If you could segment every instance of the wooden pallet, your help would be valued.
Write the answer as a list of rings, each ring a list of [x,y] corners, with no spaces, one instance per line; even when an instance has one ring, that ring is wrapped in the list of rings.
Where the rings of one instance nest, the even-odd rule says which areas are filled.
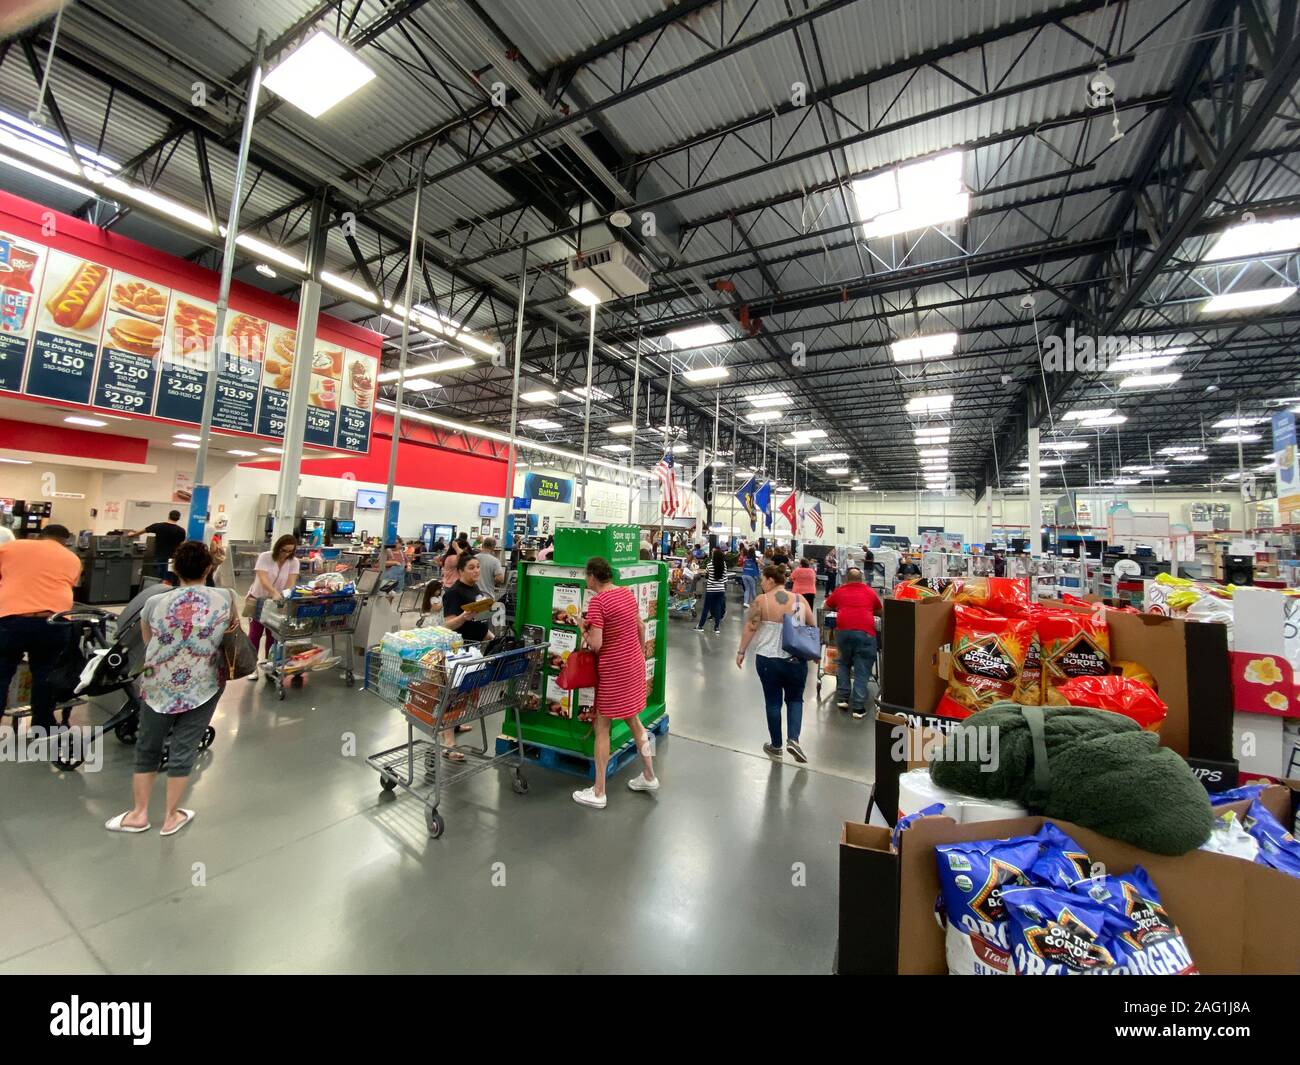
[[[531,764],[591,780],[595,779],[595,759],[578,752],[525,741],[523,747],[526,761]],[[613,776],[639,757],[634,741],[630,740],[612,753],[607,770],[607,777]],[[668,714],[664,713],[652,723],[646,726],[648,732],[657,737],[665,736],[668,732],[669,722]],[[496,754],[502,755],[515,749],[515,741],[512,737],[498,736],[496,742]]]

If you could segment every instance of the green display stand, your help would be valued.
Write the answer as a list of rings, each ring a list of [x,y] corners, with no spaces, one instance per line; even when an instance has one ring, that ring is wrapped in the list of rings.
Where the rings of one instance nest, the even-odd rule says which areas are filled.
[[[603,557],[611,563],[615,585],[638,588],[639,603],[648,629],[654,629],[654,655],[646,658],[652,673],[647,686],[647,704],[638,717],[650,726],[665,712],[667,592],[667,570],[663,562],[639,560],[639,527],[631,525],[561,525],[555,532],[553,560],[546,562],[520,562],[518,571],[515,631],[521,635],[529,625],[539,628],[552,651],[545,661],[540,684],[541,708],[519,714],[523,741],[594,758],[594,731],[592,725],[578,720],[580,692],[560,693],[552,682],[559,669],[552,663],[552,655],[578,647],[580,636],[576,614],[586,599],[585,566],[590,557]],[[616,751],[631,739],[630,727],[620,720],[611,726],[611,750]],[[547,707],[556,703],[563,694],[569,696],[569,706],[554,713]],[[501,733],[514,737],[512,717],[508,714]],[[561,620],[567,613],[573,623]],[[587,699],[594,691],[585,689]]]

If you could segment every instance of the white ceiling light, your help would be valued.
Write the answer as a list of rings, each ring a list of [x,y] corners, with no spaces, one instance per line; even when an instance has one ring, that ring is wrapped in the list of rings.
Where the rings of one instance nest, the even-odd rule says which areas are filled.
[[[769,422],[781,419],[784,415],[781,411],[775,410],[757,410],[746,414],[746,420],[752,423]]]
[[[681,374],[683,378],[694,383],[718,380],[731,376],[728,366],[717,366],[703,367],[686,371]]]
[[[1140,478],[1126,477],[1112,479],[1108,483],[1117,486],[1131,486],[1140,485],[1142,482]]]
[[[1225,293],[1214,297],[1203,304],[1200,312],[1206,314],[1224,313],[1238,310],[1251,309],[1279,304],[1293,295],[1297,290],[1295,285]]]
[[[546,419],[541,418],[523,419],[520,424],[522,424],[539,430],[548,431],[562,428],[561,423]]]
[[[236,238],[236,244],[264,259],[269,259],[282,265],[301,272],[306,270],[306,262],[283,249],[245,233],[240,233]],[[225,226],[220,226],[219,230],[224,237]]]
[[[283,455],[283,449],[278,447],[269,446],[259,449],[264,453],[279,455]]]
[[[851,486],[850,491],[857,492],[869,491],[869,485],[856,484]]]
[[[192,434],[177,433],[173,434],[173,439],[179,441],[184,441],[197,442],[201,440],[200,437]]]
[[[1110,415],[1108,416],[1092,418],[1081,421],[1080,425],[1085,428],[1096,428],[1123,425],[1127,420],[1127,416],[1121,415]]]
[[[630,423],[619,423],[609,427],[608,431],[614,434],[621,435],[631,434],[635,431],[635,427]]]
[[[849,468],[845,467],[838,467],[836,468],[831,468],[827,470],[828,475],[835,476],[845,475],[849,473]]]
[[[90,171],[90,176],[101,188],[136,202],[146,207],[184,223],[203,232],[212,233],[214,229],[212,222],[206,215],[192,208],[145,188],[132,185],[116,177],[108,176],[100,177],[96,172]]]
[[[1119,374],[1140,371],[1163,368],[1173,364],[1177,358],[1177,354],[1167,354],[1136,357],[1122,357],[1107,367],[1108,372]]]
[[[4,457],[0,457],[0,463],[13,464],[28,465],[32,464],[32,460],[24,460]]]
[[[174,441],[173,446],[178,448],[187,449],[192,449],[197,450],[200,446],[198,443]]]
[[[1050,450],[1058,452],[1070,452],[1087,450],[1092,446],[1088,443],[1083,441],[1061,440],[1063,441],[1040,440],[1040,450]]]
[[[919,395],[909,400],[906,406],[907,411],[911,413],[929,413],[946,411],[951,408],[954,398],[953,394],[949,393]]]
[[[918,451],[920,456],[930,458],[939,457],[946,458],[949,453],[948,448],[931,448]]]
[[[1268,421],[1268,418],[1262,417],[1240,416],[1242,417],[1227,417],[1220,419],[1214,423],[1212,427],[1216,429],[1227,429],[1248,427],[1259,423]]]
[[[230,449],[228,454],[240,457],[256,457],[257,452],[235,449]]]
[[[1137,471],[1147,477],[1164,476],[1168,474],[1169,470],[1163,467],[1142,467]]]
[[[631,451],[629,445],[617,443],[615,444],[602,445],[603,450],[613,453],[626,453]]]
[[[265,263],[255,263],[255,270],[261,275],[268,278],[273,279],[278,276],[275,270]]]
[[[526,402],[534,404],[552,402],[557,398],[556,393],[547,389],[538,389],[529,392],[521,393],[519,398]]]
[[[784,393],[770,393],[746,396],[745,399],[753,406],[757,408],[768,408],[788,405],[793,402],[790,396]]]
[[[1168,446],[1160,449],[1159,453],[1163,455],[1174,455],[1195,453],[1200,450],[1197,446],[1191,446],[1184,445],[1180,446]]]
[[[940,427],[936,428],[929,428],[917,429],[914,434],[916,441],[919,443],[923,441],[930,441],[947,442],[951,434],[951,429],[947,427]]]
[[[1282,218],[1277,220],[1253,222],[1232,226],[1221,233],[1202,260],[1207,261],[1263,255],[1275,252],[1289,250],[1300,246],[1300,218]]]
[[[1063,420],[1088,420],[1110,416],[1114,411],[1114,407],[1106,407],[1102,408],[1082,409],[1076,409],[1069,412],[1063,416]]]
[[[371,303],[377,303],[378,299],[374,292],[345,278],[326,270],[322,269],[320,274],[322,282],[338,291],[358,298]]]
[[[316,119],[374,79],[376,75],[353,51],[322,30],[318,30],[279,62],[264,78],[265,87]]]
[[[414,378],[404,382],[403,386],[405,390],[415,392],[423,392],[442,387],[442,385],[424,378]]]
[[[903,233],[966,217],[969,213],[969,195],[962,183],[964,156],[961,151],[952,151],[921,162],[895,167],[851,182],[865,239],[871,239]]]
[[[1229,432],[1217,438],[1217,442],[1226,444],[1247,443],[1254,443],[1261,440],[1261,434],[1245,432]]]
[[[1067,460],[1058,458],[1053,459],[1043,458],[1038,461],[1039,467],[1059,467],[1067,464]],[[1027,461],[1019,463],[1020,468],[1028,468],[1031,464]]]
[[[583,400],[587,399],[587,390],[585,386],[575,387],[576,388],[562,390],[562,394],[574,399]],[[594,386],[591,390],[591,397],[593,401],[600,400],[607,400],[612,398],[611,394],[600,388]]]
[[[602,299],[590,290],[584,287],[576,286],[569,291],[568,296],[575,301],[586,307],[593,307],[599,305]]]
[[[1120,383],[1119,388],[1137,388],[1160,387],[1176,383],[1181,379],[1182,373],[1176,373],[1135,375],[1124,378]]]
[[[1254,467],[1254,471],[1258,473],[1270,474],[1276,472],[1276,465],[1270,462]]]
[[[474,360],[467,356],[460,356],[407,368],[404,375],[397,370],[387,371],[378,375],[377,382],[384,383],[394,381],[403,376],[407,378],[417,377],[464,368],[474,365]]]
[[[955,332],[921,336],[895,341],[890,345],[894,361],[899,363],[952,356],[959,338]]]
[[[807,462],[812,463],[826,463],[846,460],[850,457],[847,453],[839,452],[827,452],[807,457]]]
[[[81,416],[68,416],[63,419],[65,423],[91,427],[101,427],[106,426],[109,422],[99,419]]]
[[[1181,454],[1174,457],[1176,462],[1191,463],[1196,463],[1208,461],[1209,456],[1204,454]]]
[[[666,337],[674,347],[679,349],[724,344],[732,339],[727,331],[720,325],[708,323],[667,332]]]

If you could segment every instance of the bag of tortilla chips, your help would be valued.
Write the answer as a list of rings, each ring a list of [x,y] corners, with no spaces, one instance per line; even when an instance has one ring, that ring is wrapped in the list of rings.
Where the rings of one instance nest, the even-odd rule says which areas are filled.
[[[1006,618],[975,607],[954,606],[955,620],[948,687],[935,712],[940,716],[962,718],[1014,697],[1033,635],[1034,622],[1027,618]]]

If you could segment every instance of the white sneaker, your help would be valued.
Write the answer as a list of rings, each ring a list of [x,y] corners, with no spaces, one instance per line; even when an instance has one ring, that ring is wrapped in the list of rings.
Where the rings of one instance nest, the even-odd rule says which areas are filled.
[[[605,809],[607,802],[607,796],[596,796],[593,789],[591,787],[573,792],[573,798],[578,804],[598,809]]]
[[[650,780],[646,780],[643,773],[640,773],[628,781],[628,789],[635,791],[657,791],[660,787],[660,782],[657,777]]]

